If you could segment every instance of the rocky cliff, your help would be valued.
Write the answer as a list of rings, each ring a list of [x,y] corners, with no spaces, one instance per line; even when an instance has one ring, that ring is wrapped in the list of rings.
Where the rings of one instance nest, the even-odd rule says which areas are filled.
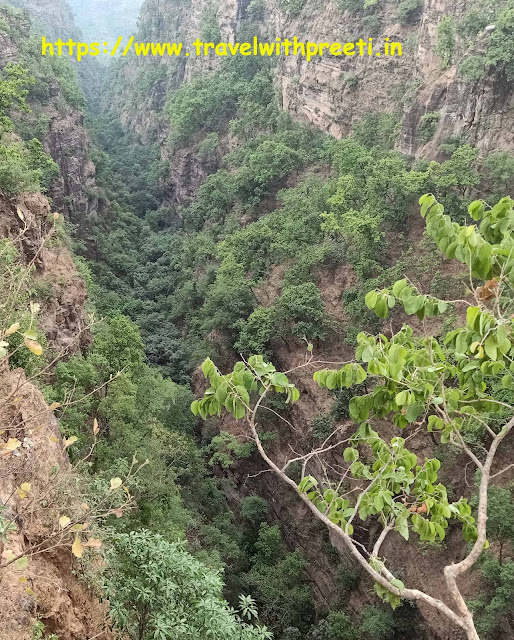
[[[29,117],[22,115],[23,120],[32,120],[33,129],[29,133],[40,136],[44,148],[59,166],[60,176],[52,182],[48,194],[52,199],[55,208],[64,213],[69,220],[83,228],[93,221],[98,211],[99,202],[95,179],[95,168],[90,158],[90,143],[84,125],[84,112],[74,101],[81,98],[77,94],[70,98],[68,84],[73,81],[66,72],[59,77],[50,64],[44,65],[39,50],[33,51],[37,41],[30,41],[31,24],[27,15],[22,12],[15,14],[5,8],[1,13],[10,26],[0,33],[0,70],[10,63],[21,63],[28,67],[29,72],[37,74],[37,81],[29,93],[27,100],[32,112]],[[62,14],[63,29],[71,28],[67,21],[72,18],[66,3],[53,7],[57,12],[55,29],[61,28],[58,18]],[[37,3],[33,6],[49,19],[48,7]]]
[[[355,12],[341,9],[335,0],[320,5],[316,0],[296,3],[302,10],[291,12],[280,8],[288,4],[273,0],[252,3],[247,0],[229,0],[215,4],[210,1],[147,0],[142,8],[137,39],[144,41],[181,41],[187,44],[216,31],[220,41],[234,42],[242,38],[241,27],[249,20],[259,25],[260,39],[269,41],[295,37],[304,42],[344,42],[373,37],[380,48],[386,38],[403,44],[403,55],[394,57],[351,57],[317,56],[310,61],[298,56],[281,57],[275,72],[276,88],[283,108],[298,120],[310,123],[337,138],[347,135],[354,124],[370,113],[389,113],[400,115],[401,131],[397,145],[400,151],[420,158],[437,159],[440,145],[450,140],[463,139],[479,149],[482,154],[513,147],[514,97],[503,74],[491,67],[479,79],[465,80],[458,71],[459,64],[470,54],[482,56],[495,25],[488,25],[472,38],[463,39],[464,44],[449,43],[453,54],[443,63],[438,33],[441,20],[453,19],[456,25],[478,8],[475,0],[428,0],[409,4],[415,8],[400,15],[398,0],[373,4],[373,10]],[[116,75],[118,86],[124,86],[124,95],[108,96],[108,107],[120,116],[125,125],[145,140],[158,134],[163,141],[163,155],[170,165],[169,187],[178,202],[189,197],[201,181],[190,177],[205,174],[191,156],[190,150],[174,150],[173,158],[166,152],[167,124],[159,116],[168,92],[200,73],[208,73],[219,66],[221,59],[210,52],[206,58],[131,58],[120,63]],[[434,117],[433,134],[428,141],[420,131],[424,117]],[[135,100],[135,92],[142,83],[147,90]],[[157,81],[148,80],[153,73]]]
[[[0,439],[0,520],[3,527],[7,521],[12,523],[0,537],[0,561],[3,565],[37,545],[48,536],[48,526],[41,505],[46,506],[48,513],[54,513],[60,499],[49,489],[56,484],[55,474],[66,473],[70,466],[62,441],[57,421],[37,386],[44,384],[41,375],[29,375],[22,369],[11,369],[6,358],[2,358],[0,369],[0,417],[2,428]],[[21,196],[12,201],[0,200],[0,238],[11,238],[18,252],[16,264],[20,269],[33,269],[30,276],[34,299],[40,303],[40,327],[46,335],[49,363],[78,351],[89,342],[88,323],[84,307],[87,295],[84,282],[77,271],[70,253],[62,244],[55,242],[54,221],[48,201],[39,194]],[[22,559],[4,567],[0,573],[0,622],[2,639],[11,640],[32,640],[39,625],[43,625],[46,634],[55,633],[62,640],[85,640],[101,632],[105,628],[106,611],[85,585],[77,580],[75,562],[68,548],[56,544],[49,552],[32,555],[28,561]],[[25,482],[30,488],[27,497],[17,489]],[[17,443],[17,448],[9,450],[8,442]],[[12,287],[24,284],[11,281]],[[45,370],[49,375],[51,365]]]

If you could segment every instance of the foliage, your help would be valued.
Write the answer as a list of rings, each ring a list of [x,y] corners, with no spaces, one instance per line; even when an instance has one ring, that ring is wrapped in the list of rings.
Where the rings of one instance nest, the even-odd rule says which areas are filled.
[[[241,502],[241,516],[245,519],[253,523],[256,522],[262,522],[267,516],[269,509],[267,501],[263,498],[259,496],[247,496]]]
[[[271,634],[263,627],[259,627],[243,622],[241,614],[234,613],[222,598],[222,583],[219,575],[199,562],[185,550],[182,544],[168,542],[160,536],[144,531],[119,535],[108,556],[108,569],[105,584],[105,589],[110,601],[111,615],[121,630],[134,640],[148,640],[152,638],[171,639],[177,637],[177,633],[202,640],[215,636],[232,640],[243,640],[271,638]],[[246,606],[244,610],[245,617],[254,617],[254,610]]]
[[[300,394],[290,379],[258,355],[236,364],[232,373],[223,376],[209,358],[201,369],[212,386],[190,406],[194,414],[204,417],[227,411],[237,419],[245,418],[262,456],[272,470],[316,508],[311,510],[327,525],[335,526],[343,541],[375,579],[376,593],[395,608],[403,597],[422,599],[417,591],[411,591],[384,565],[378,553],[384,537],[393,530],[408,541],[415,532],[423,542],[443,541],[451,519],[460,523],[464,540],[473,545],[466,560],[446,567],[444,574],[451,589],[457,589],[455,579],[476,562],[487,545],[487,510],[496,508],[497,495],[488,503],[492,466],[498,446],[514,427],[513,406],[496,401],[494,390],[499,383],[507,390],[514,387],[512,358],[514,354],[513,311],[514,267],[513,246],[514,201],[507,197],[491,208],[483,200],[469,204],[468,214],[477,224],[464,226],[452,221],[431,193],[420,198],[421,213],[426,219],[426,229],[444,255],[467,266],[476,303],[467,303],[466,326],[451,330],[439,339],[426,334],[417,336],[407,324],[391,337],[359,333],[355,360],[336,370],[316,370],[314,379],[322,389],[349,388],[373,379],[373,388],[352,398],[349,405],[350,416],[359,427],[347,443],[343,456],[348,468],[332,481],[306,474],[310,454],[305,455],[301,481],[297,484],[286,473],[288,463],[280,469],[263,449],[258,432],[258,411],[267,393],[285,394],[287,403],[296,402]],[[402,430],[411,424],[426,424],[429,432],[439,433],[441,444],[449,443],[465,452],[481,473],[479,510],[476,520],[466,498],[451,502],[446,487],[437,479],[441,463],[436,457],[422,461],[406,447],[406,440],[396,435],[388,442],[372,427],[373,420],[389,419]],[[423,294],[405,278],[386,289],[369,291],[365,304],[384,320],[397,304],[409,315],[416,315],[420,321],[446,313],[448,302]],[[366,564],[353,542],[354,520],[358,516],[360,522],[377,516],[384,530]],[[466,434],[475,432],[477,424],[486,426],[492,443],[478,458]],[[338,493],[346,474],[368,485],[354,500]],[[475,633],[469,614],[457,620],[442,603],[433,599],[432,604],[471,635]],[[376,633],[386,622],[376,615]],[[461,154],[451,156],[456,168],[460,164]],[[481,286],[473,286],[473,279],[484,282]],[[444,181],[447,173],[437,176]],[[501,413],[498,420],[490,416]]]
[[[486,68],[485,60],[480,56],[470,56],[463,61],[459,66],[459,73],[461,77],[470,82],[478,82],[484,75]]]
[[[440,21],[438,26],[436,51],[442,61],[443,69],[447,68],[452,64],[456,46],[455,33],[455,26],[454,19],[450,16],[443,16]]]
[[[224,432],[222,432],[213,438],[207,450],[213,454],[209,461],[210,465],[220,464],[222,468],[226,469],[230,467],[235,463],[234,459],[248,458],[253,452],[253,443],[249,442],[241,444],[234,435]]]
[[[420,138],[424,143],[428,143],[434,136],[440,119],[440,112],[430,112],[421,117],[418,133]]]
[[[266,624],[276,633],[280,633],[289,627],[304,628],[310,622],[312,614],[312,605],[310,589],[304,579],[303,574],[306,567],[306,562],[299,551],[284,554],[281,548],[281,536],[278,526],[270,526],[265,523],[261,523],[255,547],[256,552],[252,560],[252,568],[244,575],[244,583],[251,589],[258,604],[261,615]]]
[[[398,16],[403,23],[411,24],[414,20],[415,21],[419,20],[420,11],[423,7],[424,3],[424,0],[400,0],[398,8]]]
[[[279,6],[281,10],[285,13],[290,15],[295,16],[300,13],[304,6],[307,0],[279,0]]]
[[[344,611],[334,611],[329,614],[327,618],[328,625],[327,636],[328,640],[356,640],[359,636],[358,632],[350,617]]]
[[[289,331],[295,336],[309,340],[324,339],[332,324],[330,318],[324,310],[325,306],[319,289],[312,281],[299,285],[290,285],[284,288],[283,294],[276,304],[276,317],[278,325],[285,328],[290,327]]]
[[[498,637],[502,623],[512,613],[514,590],[514,562],[510,559],[502,564],[492,555],[488,554],[481,567],[483,577],[493,589],[493,594],[491,598],[480,597],[469,603],[475,614],[477,630],[482,638],[491,639]]]
[[[393,612],[373,607],[368,607],[362,611],[363,619],[361,628],[365,635],[369,637],[372,640],[388,640],[393,637],[394,633],[397,628]]]

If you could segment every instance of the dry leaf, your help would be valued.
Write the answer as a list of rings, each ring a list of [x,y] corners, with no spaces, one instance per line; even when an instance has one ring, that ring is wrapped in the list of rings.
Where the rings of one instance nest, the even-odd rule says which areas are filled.
[[[31,483],[26,482],[21,484],[19,488],[17,490],[18,496],[19,494],[20,499],[25,499],[28,495],[30,493],[31,487]]]
[[[117,518],[121,518],[123,515],[123,510],[120,508],[116,508],[118,509],[113,509],[112,512]]]
[[[21,446],[21,442],[16,438],[9,438],[7,442],[5,443],[0,444],[0,453],[1,453],[5,455],[11,453],[17,449]]]
[[[100,548],[102,545],[102,541],[98,539],[92,538],[88,539],[86,543],[84,543],[84,547],[96,548]]]
[[[67,448],[72,445],[79,440],[77,436],[71,436],[70,438],[66,439],[64,439],[64,447]]]
[[[81,508],[84,510],[88,510],[89,508],[89,506],[85,502],[81,504]]]
[[[30,309],[32,314],[34,315],[40,312],[41,306],[40,304],[36,302],[30,301]]]
[[[43,348],[42,347],[37,341],[26,338],[25,338],[24,342],[26,347],[33,353],[37,356],[41,356],[43,352]]]
[[[20,322],[19,324],[18,322],[13,324],[5,331],[4,336],[7,337],[17,332],[20,328]]]
[[[110,489],[113,490],[117,489],[118,488],[122,485],[122,480],[118,477],[114,478],[113,477],[110,481]]]
[[[69,517],[67,516],[61,516],[59,520],[59,526],[63,529],[67,527],[70,523],[71,521]]]
[[[94,435],[97,435],[99,432],[99,428],[98,421],[95,417],[94,419],[93,426],[93,431]]]
[[[19,218],[24,222],[25,220],[24,214],[23,213],[19,207],[17,207],[16,211]]]
[[[79,537],[77,536],[72,546],[72,552],[74,556],[78,558],[82,558],[83,554],[83,546],[81,542]]]
[[[59,218],[59,213],[55,212],[53,214],[53,218],[54,220],[58,220]]]

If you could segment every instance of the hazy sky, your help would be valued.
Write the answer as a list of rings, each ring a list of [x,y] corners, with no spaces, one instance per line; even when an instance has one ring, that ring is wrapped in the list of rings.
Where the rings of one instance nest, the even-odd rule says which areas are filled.
[[[110,44],[115,42],[118,36],[124,36],[132,35],[135,31],[139,12],[144,0],[68,0],[74,14],[77,26],[82,30],[85,38],[90,41],[106,41]]]

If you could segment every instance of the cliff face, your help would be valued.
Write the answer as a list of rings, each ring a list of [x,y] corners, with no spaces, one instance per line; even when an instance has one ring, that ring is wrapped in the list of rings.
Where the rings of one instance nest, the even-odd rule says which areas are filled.
[[[420,158],[438,159],[440,143],[457,138],[464,139],[484,154],[511,149],[514,144],[514,97],[502,77],[492,70],[476,82],[465,81],[459,77],[458,67],[465,53],[457,51],[448,67],[444,69],[441,58],[437,53],[438,25],[443,17],[460,20],[477,4],[472,0],[426,0],[405,20],[399,20],[398,1],[392,0],[382,3],[375,22],[366,21],[366,14],[342,11],[335,0],[320,4],[315,0],[307,0],[299,14],[292,16],[281,10],[278,0],[264,0],[258,22],[262,41],[296,37],[303,42],[345,42],[373,36],[376,47],[382,45],[386,37],[403,44],[403,57],[334,57],[327,55],[309,60],[298,56],[281,57],[275,72],[276,89],[283,107],[297,120],[307,122],[337,138],[347,135],[355,123],[368,113],[392,113],[401,115],[401,132],[397,145],[400,151]],[[156,137],[162,141],[163,157],[170,167],[167,185],[171,201],[177,203],[188,202],[207,173],[190,148],[170,150],[166,141],[169,131],[165,118],[159,117],[167,94],[199,73],[210,73],[222,60],[211,53],[205,58],[129,58],[119,63],[116,76],[117,87],[123,87],[123,95],[108,96],[106,106],[118,115],[126,127],[135,132],[143,142]],[[215,6],[209,1],[147,0],[142,9],[137,37],[141,41],[181,41],[187,44],[206,34],[206,21],[219,32],[221,41],[236,42],[240,27],[253,11],[249,0],[227,0]],[[425,114],[437,114],[433,135],[428,142],[420,133],[420,125]],[[471,52],[481,55],[490,32],[486,30],[477,36]],[[142,84],[148,89],[135,99],[136,88]],[[159,79],[151,82],[152,74]]]
[[[88,225],[98,212],[99,203],[95,180],[95,168],[90,159],[90,147],[87,133],[84,126],[84,113],[68,103],[60,80],[56,78],[45,78],[47,86],[43,95],[37,92],[30,93],[27,99],[35,120],[47,123],[41,137],[45,151],[50,154],[59,167],[61,175],[52,183],[48,195],[52,198],[55,209],[64,213],[69,220],[83,228]],[[10,32],[0,34],[0,70],[10,63],[23,63],[23,49],[27,47],[31,26],[29,20],[22,14],[18,16],[9,15],[8,20],[13,26]],[[62,12],[56,7],[58,15],[63,14],[63,25],[67,24],[66,19],[72,17],[64,3]],[[45,6],[37,3],[34,7],[45,13]],[[48,12],[45,19],[49,19]]]
[[[2,425],[0,440],[0,499],[4,508],[0,516],[13,522],[9,532],[0,539],[0,563],[5,563],[42,541],[48,535],[47,526],[40,512],[35,516],[26,506],[33,496],[47,496],[49,510],[59,508],[50,489],[56,482],[53,474],[71,469],[63,446],[58,423],[33,380],[21,369],[10,370],[5,358],[0,367],[0,421]],[[107,612],[85,585],[77,580],[75,562],[68,548],[57,546],[47,553],[31,555],[27,562],[15,562],[0,571],[0,624],[2,638],[9,640],[29,640],[33,638],[38,620],[44,624],[45,634],[56,633],[61,640],[85,640],[103,631]],[[66,248],[55,243],[42,244],[53,223],[49,202],[39,194],[18,197],[15,201],[0,200],[0,237],[12,239],[18,251],[20,267],[34,266],[33,285],[37,290],[52,290],[50,296],[36,298],[41,304],[40,327],[45,332],[51,359],[74,353],[90,341],[84,307],[87,295],[84,282],[76,270],[71,255]],[[10,437],[23,444],[10,454],[3,448]],[[30,483],[30,495],[25,499],[17,490],[22,483]]]

